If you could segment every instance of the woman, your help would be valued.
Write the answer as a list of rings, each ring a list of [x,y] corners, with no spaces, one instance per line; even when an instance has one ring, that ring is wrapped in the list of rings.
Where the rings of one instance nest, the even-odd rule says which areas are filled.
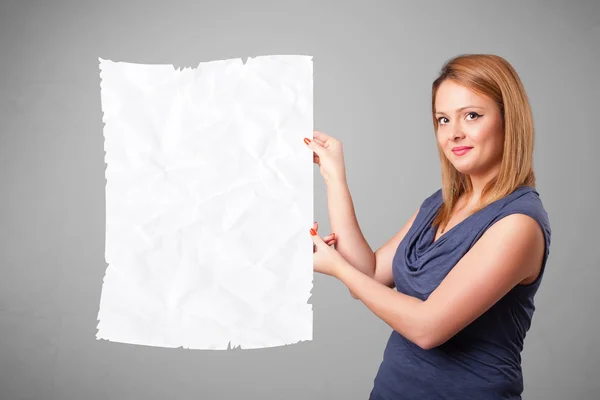
[[[432,88],[432,116],[442,169],[442,187],[427,198],[398,233],[374,253],[362,235],[355,216],[347,184],[341,142],[315,130],[313,141],[305,139],[326,182],[333,234],[322,238],[316,232],[317,224],[310,231],[314,244],[314,270],[340,279],[349,289],[353,297],[360,300],[392,329],[369,399],[520,399],[523,388],[520,352],[534,312],[534,296],[540,285],[549,251],[551,233],[548,216],[536,190],[532,161],[534,134],[532,114],[524,88],[517,74],[508,62],[498,55],[460,55],[445,63]]]

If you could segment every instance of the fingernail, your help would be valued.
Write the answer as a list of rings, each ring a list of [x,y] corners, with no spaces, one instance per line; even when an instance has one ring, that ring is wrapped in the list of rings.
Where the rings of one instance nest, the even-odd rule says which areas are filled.
[[[313,236],[314,236],[316,235],[316,231],[315,230],[311,228],[310,230],[310,234]]]
[[[311,141],[310,139],[306,138],[304,138],[304,142],[308,145]]]

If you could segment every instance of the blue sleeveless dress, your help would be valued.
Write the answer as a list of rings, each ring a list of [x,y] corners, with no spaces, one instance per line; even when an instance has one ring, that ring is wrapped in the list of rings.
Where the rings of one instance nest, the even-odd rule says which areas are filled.
[[[424,200],[413,224],[398,247],[393,260],[393,276],[398,291],[424,300],[434,291],[452,268],[492,224],[509,214],[520,213],[533,217],[539,224],[545,236],[545,251],[541,273],[535,281],[527,285],[517,285],[485,313],[445,343],[430,350],[425,350],[414,344],[394,330],[387,343],[369,400],[424,399],[461,399],[495,400],[500,399],[521,399],[523,384],[520,353],[535,310],[534,297],[541,282],[549,252],[551,231],[548,217],[537,191],[532,186],[522,186],[503,198],[494,202],[463,220],[442,235],[437,241],[433,242],[436,230],[431,225],[436,214],[443,202],[441,188]]]

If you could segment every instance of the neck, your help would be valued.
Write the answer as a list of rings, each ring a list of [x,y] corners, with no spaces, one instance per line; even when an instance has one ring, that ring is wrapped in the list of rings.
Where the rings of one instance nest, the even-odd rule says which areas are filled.
[[[495,167],[489,170],[482,174],[473,174],[469,175],[473,191],[469,199],[469,203],[476,204],[480,201],[482,192],[487,183],[491,181],[498,173],[500,168],[500,164],[497,164]]]

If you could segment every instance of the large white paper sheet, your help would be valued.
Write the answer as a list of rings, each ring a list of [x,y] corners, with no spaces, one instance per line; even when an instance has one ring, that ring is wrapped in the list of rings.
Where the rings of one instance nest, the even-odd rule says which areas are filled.
[[[240,58],[199,63],[197,68],[176,69],[171,65],[148,65],[99,59],[106,162],[106,272],[101,291],[97,339],[141,345],[198,349],[226,349],[230,346],[245,349],[273,347],[312,339],[313,306],[308,302],[313,285],[313,244],[308,232],[313,223],[313,155],[303,142],[304,137],[313,138],[313,67],[311,55],[275,55],[249,58],[245,64]]]

